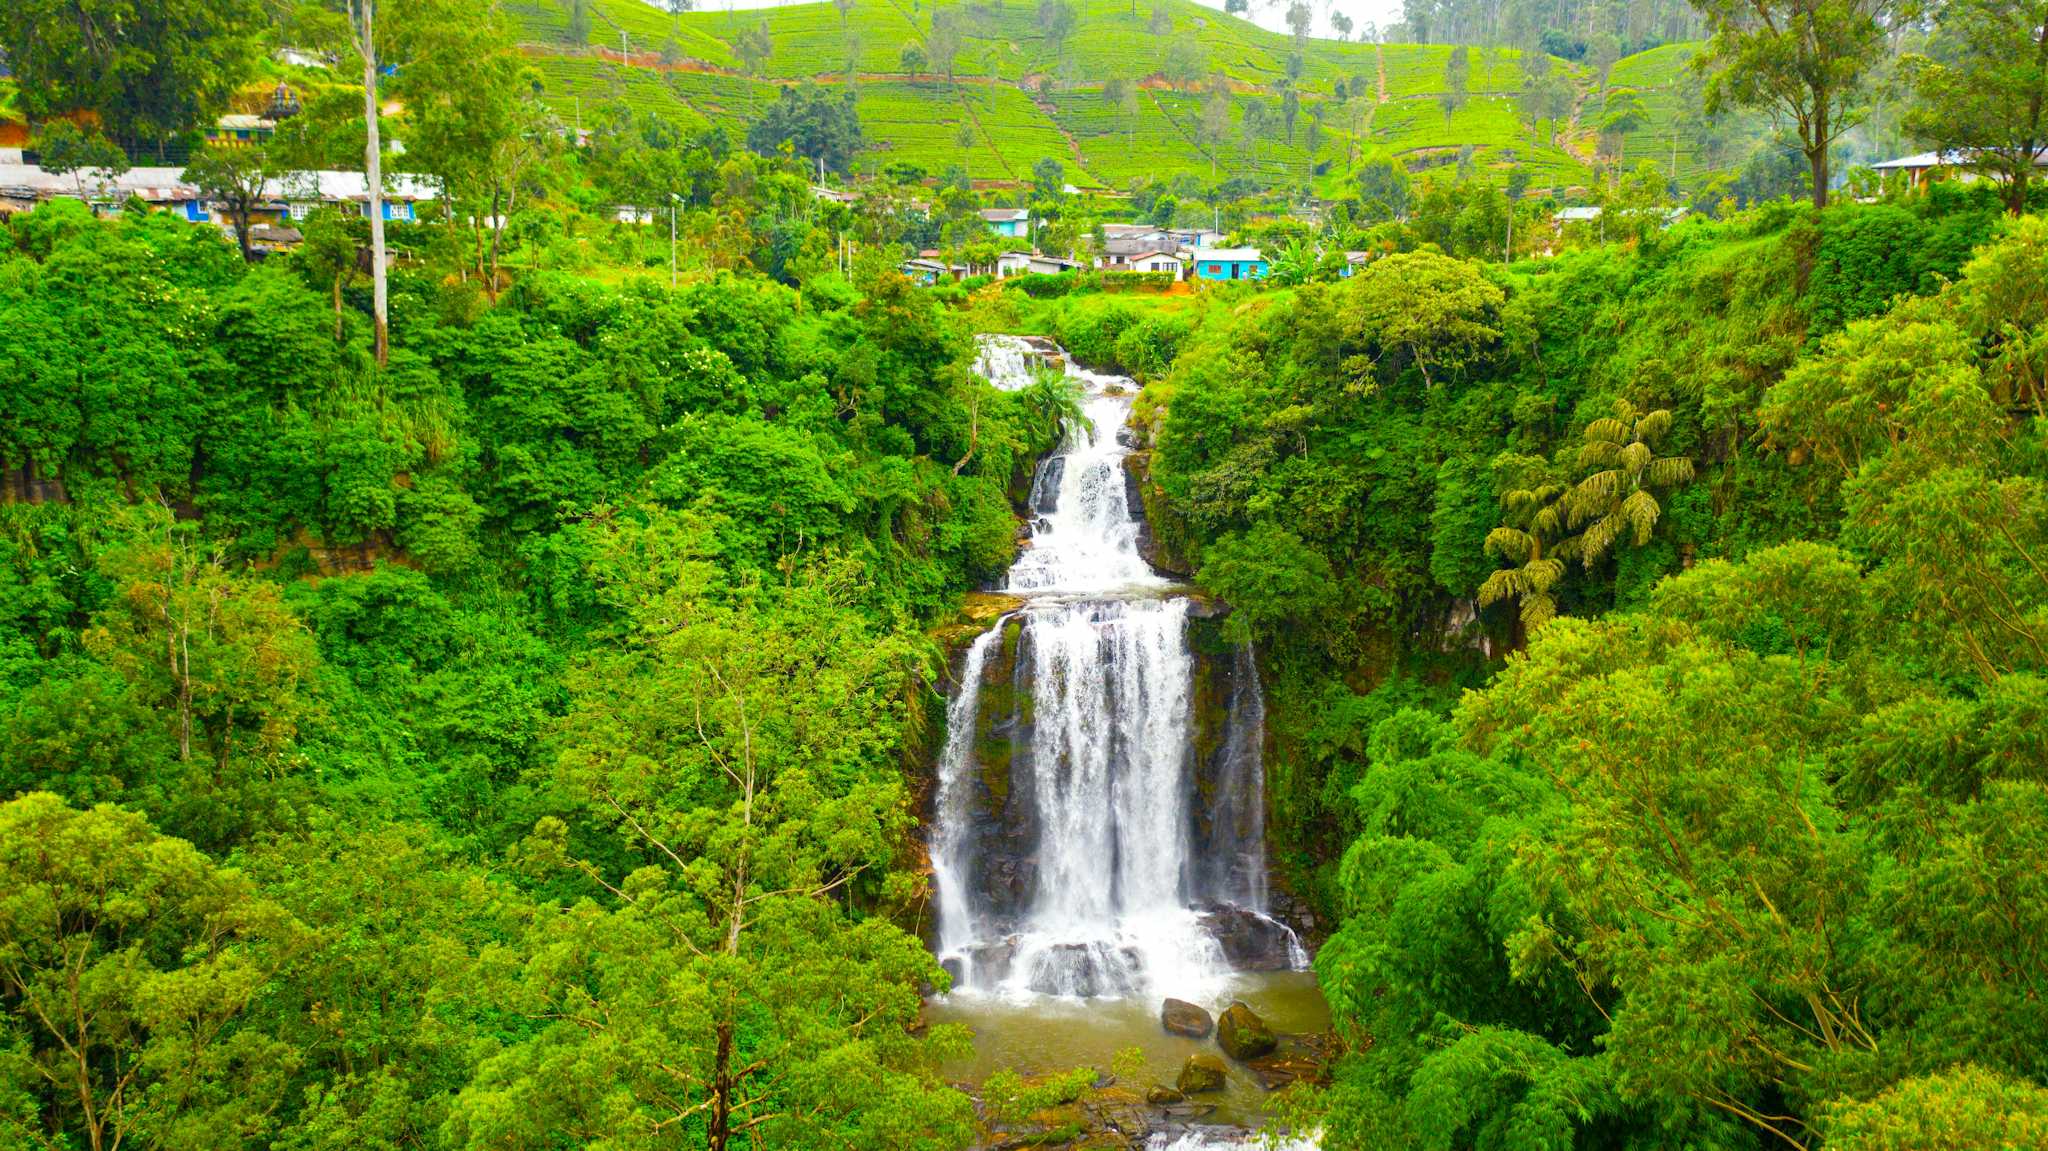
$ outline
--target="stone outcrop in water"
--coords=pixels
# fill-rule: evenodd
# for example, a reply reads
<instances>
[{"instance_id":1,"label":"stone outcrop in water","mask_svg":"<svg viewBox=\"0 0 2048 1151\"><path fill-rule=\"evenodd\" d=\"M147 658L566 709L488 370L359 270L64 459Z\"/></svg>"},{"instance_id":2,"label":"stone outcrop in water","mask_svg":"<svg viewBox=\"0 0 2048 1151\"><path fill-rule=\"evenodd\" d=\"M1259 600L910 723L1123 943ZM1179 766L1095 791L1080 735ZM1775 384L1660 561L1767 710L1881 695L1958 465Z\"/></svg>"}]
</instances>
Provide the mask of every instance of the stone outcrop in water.
<instances>
[{"instance_id":1,"label":"stone outcrop in water","mask_svg":"<svg viewBox=\"0 0 2048 1151\"><path fill-rule=\"evenodd\" d=\"M1216 1056L1205 1053L1195 1053L1186 1058L1175 1085L1182 1095L1193 1095L1224 1090L1228 1076L1227 1066Z\"/></svg>"},{"instance_id":2,"label":"stone outcrop in water","mask_svg":"<svg viewBox=\"0 0 2048 1151\"><path fill-rule=\"evenodd\" d=\"M1300 966L1303 952L1295 933L1276 919L1235 905L1221 905L1205 909L1199 921L1219 945L1234 969L1245 971L1287 971Z\"/></svg>"},{"instance_id":3,"label":"stone outcrop in water","mask_svg":"<svg viewBox=\"0 0 2048 1151\"><path fill-rule=\"evenodd\" d=\"M1148 1090L1145 1096L1147 1103L1157 1106L1162 1106L1181 1102L1185 1100L1185 1094L1174 1088L1159 1084L1152 1087Z\"/></svg>"},{"instance_id":4,"label":"stone outcrop in water","mask_svg":"<svg viewBox=\"0 0 2048 1151\"><path fill-rule=\"evenodd\" d=\"M1261 1018L1242 1002L1233 1002L1219 1017L1217 1025L1217 1044L1231 1057L1241 1062L1250 1061L1269 1054L1278 1046L1278 1039Z\"/></svg>"},{"instance_id":5,"label":"stone outcrop in water","mask_svg":"<svg viewBox=\"0 0 2048 1151\"><path fill-rule=\"evenodd\" d=\"M1214 1028L1214 1022L1209 1012L1201 1006L1174 998L1166 998L1163 1003L1161 1013L1161 1025L1167 1032L1197 1039L1206 1038Z\"/></svg>"}]
</instances>

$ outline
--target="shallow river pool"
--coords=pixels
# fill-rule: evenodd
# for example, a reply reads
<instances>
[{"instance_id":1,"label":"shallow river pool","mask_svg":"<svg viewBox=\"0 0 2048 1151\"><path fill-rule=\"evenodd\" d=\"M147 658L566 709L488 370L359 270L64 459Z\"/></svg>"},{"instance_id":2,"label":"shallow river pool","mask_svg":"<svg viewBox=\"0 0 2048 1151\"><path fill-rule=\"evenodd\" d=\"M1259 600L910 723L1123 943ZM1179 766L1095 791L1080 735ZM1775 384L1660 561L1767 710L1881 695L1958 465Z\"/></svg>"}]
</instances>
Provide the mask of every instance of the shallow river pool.
<instances>
[{"instance_id":1,"label":"shallow river pool","mask_svg":"<svg viewBox=\"0 0 2048 1151\"><path fill-rule=\"evenodd\" d=\"M961 1023L974 1031L974 1057L944 1068L949 1079L978 1085L990 1073L1009 1066L1026 1076L1086 1065L1107 1069L1117 1051L1134 1046L1144 1049L1146 1059L1140 1089L1159 1083L1173 1085L1187 1056L1201 1050L1221 1055L1213 1039L1196 1040L1170 1034L1161 1028L1159 1001L1131 999L1060 999L1038 996L1023 1002L965 993L934 998L928 1016L932 1022ZM1218 1000L1203 1003L1215 1016L1233 1000L1241 1000L1261 1016L1277 1035L1327 1032L1330 1013L1311 972L1236 974ZM1197 1097L1200 1102L1216 1104L1217 1111L1202 1122L1256 1126L1267 1094L1248 1070L1227 1059L1230 1070L1228 1086L1222 1093Z\"/></svg>"}]
</instances>

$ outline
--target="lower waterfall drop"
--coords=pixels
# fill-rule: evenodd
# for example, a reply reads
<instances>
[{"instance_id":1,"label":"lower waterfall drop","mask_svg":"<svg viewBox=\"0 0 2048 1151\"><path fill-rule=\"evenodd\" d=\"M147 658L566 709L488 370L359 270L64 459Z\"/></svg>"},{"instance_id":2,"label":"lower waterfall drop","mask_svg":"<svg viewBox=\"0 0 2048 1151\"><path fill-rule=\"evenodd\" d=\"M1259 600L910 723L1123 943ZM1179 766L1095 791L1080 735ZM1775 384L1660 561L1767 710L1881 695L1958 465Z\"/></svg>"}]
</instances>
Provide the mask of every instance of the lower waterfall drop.
<instances>
[{"instance_id":1,"label":"lower waterfall drop","mask_svg":"<svg viewBox=\"0 0 2048 1151\"><path fill-rule=\"evenodd\" d=\"M960 992L1008 997L1214 999L1237 971L1300 969L1307 959L1292 931L1266 915L1262 748L1263 700L1249 649L1203 658L1189 644L1192 601L1154 571L1139 552L1142 528L1125 430L1136 386L1128 379L1066 367L1082 388L1086 424L1069 427L1063 449L1042 463L1032 490L1032 539L1005 582L1023 603L972 644L962 660L939 762L931 856L937 895L937 950ZM1000 388L1021 388L1057 349L1012 337L984 337L980 370ZM1220 728L1198 740L1197 698L1222 699Z\"/></svg>"}]
</instances>

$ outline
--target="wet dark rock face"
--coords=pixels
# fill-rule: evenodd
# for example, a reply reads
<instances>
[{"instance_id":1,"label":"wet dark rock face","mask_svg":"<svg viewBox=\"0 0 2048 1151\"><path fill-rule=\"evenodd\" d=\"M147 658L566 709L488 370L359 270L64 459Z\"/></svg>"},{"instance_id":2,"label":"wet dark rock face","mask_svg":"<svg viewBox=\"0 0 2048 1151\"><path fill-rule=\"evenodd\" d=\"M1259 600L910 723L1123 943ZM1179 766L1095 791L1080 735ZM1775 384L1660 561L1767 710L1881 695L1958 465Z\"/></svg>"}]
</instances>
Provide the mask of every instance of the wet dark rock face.
<instances>
[{"instance_id":1,"label":"wet dark rock face","mask_svg":"<svg viewBox=\"0 0 2048 1151\"><path fill-rule=\"evenodd\" d=\"M1058 510L1060 487L1064 474L1067 460L1061 456L1054 456L1046 459L1039 468L1034 479L1030 500L1030 511L1035 516L1048 515Z\"/></svg>"},{"instance_id":2,"label":"wet dark rock face","mask_svg":"<svg viewBox=\"0 0 2048 1151\"><path fill-rule=\"evenodd\" d=\"M1206 909L1201 916L1201 924L1218 943L1234 968L1245 971L1283 971L1292 969L1296 941L1293 933L1276 919L1233 905L1221 905Z\"/></svg>"},{"instance_id":3,"label":"wet dark rock face","mask_svg":"<svg viewBox=\"0 0 2048 1151\"><path fill-rule=\"evenodd\" d=\"M1171 557L1162 556L1144 500L1145 468L1149 453L1135 452L1123 458L1123 467L1126 502L1138 524L1138 532L1135 545L1138 552L1149 564L1171 576L1185 577L1191 573L1161 562ZM1126 427L1118 437L1127 443L1130 432Z\"/></svg>"},{"instance_id":4,"label":"wet dark rock face","mask_svg":"<svg viewBox=\"0 0 2048 1151\"><path fill-rule=\"evenodd\" d=\"M1032 962L1028 983L1029 989L1044 994L1075 996L1086 998L1101 996L1128 996L1139 991L1142 969L1139 957L1131 950L1114 948L1106 944L1072 943L1055 945L1036 955Z\"/></svg>"},{"instance_id":5,"label":"wet dark rock face","mask_svg":"<svg viewBox=\"0 0 2048 1151\"><path fill-rule=\"evenodd\" d=\"M1014 923L1029 906L1036 891L1039 826L1031 785L1029 755L1033 718L1027 642L1022 619L1013 617L1003 620L1001 640L984 664L974 738L974 768L971 777L969 843L962 857L970 862L969 887L974 903L999 923ZM1009 959L1006 948L1001 956L976 957L977 971L1007 970ZM959 675L965 661L965 646L954 659L954 675ZM996 967L980 966L995 961Z\"/></svg>"},{"instance_id":6,"label":"wet dark rock face","mask_svg":"<svg viewBox=\"0 0 2048 1151\"><path fill-rule=\"evenodd\" d=\"M1215 617L1191 619L1187 636L1196 656L1193 783L1198 796L1190 808L1193 873L1190 877L1192 901L1256 905L1265 897L1263 779L1264 708L1252 650L1228 644L1222 637L1222 619Z\"/></svg>"}]
</instances>

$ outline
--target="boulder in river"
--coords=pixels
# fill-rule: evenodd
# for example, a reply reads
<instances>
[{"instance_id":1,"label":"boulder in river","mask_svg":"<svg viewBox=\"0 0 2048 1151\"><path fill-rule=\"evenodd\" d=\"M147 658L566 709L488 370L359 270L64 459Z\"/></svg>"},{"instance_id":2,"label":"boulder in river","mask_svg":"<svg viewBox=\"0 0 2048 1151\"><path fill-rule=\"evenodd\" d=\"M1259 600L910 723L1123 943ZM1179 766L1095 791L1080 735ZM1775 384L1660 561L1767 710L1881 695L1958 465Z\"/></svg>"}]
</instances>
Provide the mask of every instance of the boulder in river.
<instances>
[{"instance_id":1,"label":"boulder in river","mask_svg":"<svg viewBox=\"0 0 2048 1151\"><path fill-rule=\"evenodd\" d=\"M1214 1028L1213 1018L1205 1008L1189 1002L1173 998L1166 998L1161 1009L1161 1022L1164 1029L1170 1033L1197 1039L1206 1038Z\"/></svg>"},{"instance_id":2,"label":"boulder in river","mask_svg":"<svg viewBox=\"0 0 2048 1151\"><path fill-rule=\"evenodd\" d=\"M1245 1062L1271 1053L1278 1045L1278 1039L1261 1018L1242 1002L1233 1002L1221 1015L1217 1024L1217 1043L1233 1059Z\"/></svg>"},{"instance_id":3,"label":"boulder in river","mask_svg":"<svg viewBox=\"0 0 2048 1151\"><path fill-rule=\"evenodd\" d=\"M1186 1097L1181 1091L1163 1084L1156 1084L1147 1091L1146 1100L1149 1104L1158 1105L1165 1105L1183 1102Z\"/></svg>"},{"instance_id":4,"label":"boulder in river","mask_svg":"<svg viewBox=\"0 0 2048 1151\"><path fill-rule=\"evenodd\" d=\"M1220 1091L1224 1089L1227 1079L1227 1067L1219 1058L1206 1053L1196 1053L1188 1057L1181 1070L1176 1086L1183 1095L1190 1095Z\"/></svg>"}]
</instances>

